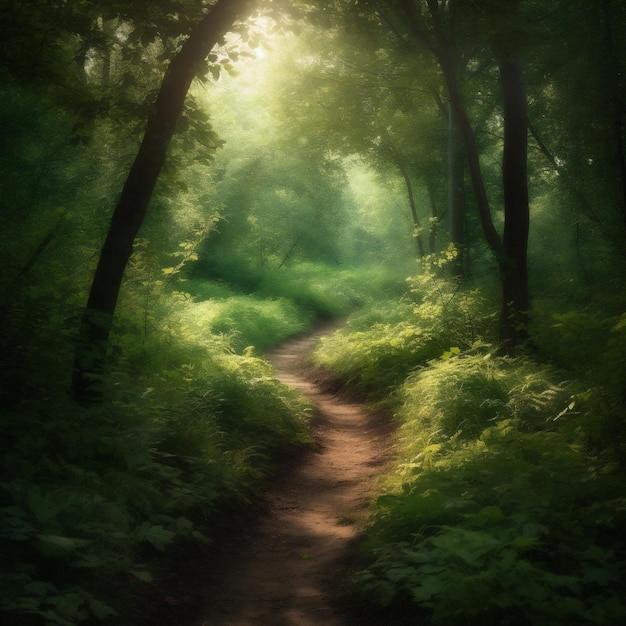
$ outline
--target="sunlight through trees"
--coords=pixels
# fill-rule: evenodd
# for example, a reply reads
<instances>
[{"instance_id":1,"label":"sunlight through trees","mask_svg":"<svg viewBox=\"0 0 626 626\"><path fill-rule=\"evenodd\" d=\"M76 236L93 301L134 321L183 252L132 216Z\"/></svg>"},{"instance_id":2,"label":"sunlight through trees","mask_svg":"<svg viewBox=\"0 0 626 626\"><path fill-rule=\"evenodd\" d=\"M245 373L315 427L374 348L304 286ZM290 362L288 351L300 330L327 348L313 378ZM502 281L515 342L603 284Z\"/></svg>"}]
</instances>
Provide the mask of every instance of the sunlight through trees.
<instances>
[{"instance_id":1,"label":"sunlight through trees","mask_svg":"<svg viewBox=\"0 0 626 626\"><path fill-rule=\"evenodd\" d=\"M364 607L401 620L414 609L430 623L616 623L624 616L623 576L625 391L626 161L624 134L626 11L620 2L451 0L211 0L0 2L0 233L1 488L0 606L10 626L120 619L141 626L128 598L150 579L150 565L180 538L201 541L222 508L245 502L263 486L277 459L293 446L308 445L308 405L276 380L262 353L324 319L349 319L344 329L321 343L314 359L345 383L393 410L400 422L397 464L377 506L356 584ZM509 593L497 581L515 588L524 576L536 582ZM579 485L566 497L568 475Z\"/></svg>"}]
</instances>

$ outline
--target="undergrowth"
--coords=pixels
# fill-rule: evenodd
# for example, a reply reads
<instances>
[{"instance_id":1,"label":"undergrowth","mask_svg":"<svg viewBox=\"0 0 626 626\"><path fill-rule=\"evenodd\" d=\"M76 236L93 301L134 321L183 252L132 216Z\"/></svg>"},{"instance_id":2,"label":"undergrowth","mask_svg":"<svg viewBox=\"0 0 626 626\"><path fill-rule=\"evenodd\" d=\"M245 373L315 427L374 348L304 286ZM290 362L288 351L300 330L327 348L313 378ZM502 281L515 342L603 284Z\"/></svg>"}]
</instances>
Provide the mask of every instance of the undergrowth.
<instances>
[{"instance_id":1,"label":"undergrowth","mask_svg":"<svg viewBox=\"0 0 626 626\"><path fill-rule=\"evenodd\" d=\"M227 272L223 273L223 280L216 280L212 273L213 267L205 268L202 264L190 270L190 277L180 283L180 288L192 294L195 300L214 299L224 299L234 296L246 295L261 301L274 300L291 303L306 318L331 319L345 316L356 309L398 294L402 280L397 271L390 271L379 266L365 267L336 266L302 261L290 263L276 268L255 268L247 264L229 260Z\"/></svg>"},{"instance_id":2,"label":"undergrowth","mask_svg":"<svg viewBox=\"0 0 626 626\"><path fill-rule=\"evenodd\" d=\"M354 578L359 600L381 624L492 624L529 625L621 623L626 615L626 599L623 588L626 518L626 491L624 487L624 423L623 378L626 347L623 319L593 314L548 314L534 318L535 351L515 358L498 356L492 341L492 318L484 318L484 300L478 291L466 291L427 272L421 278L408 281L412 291L401 301L353 319L346 328L324 342L316 354L317 361L394 406L400 426L396 435L397 462L386 478L385 493L378 498L358 554L360 567Z\"/></svg>"},{"instance_id":3,"label":"undergrowth","mask_svg":"<svg viewBox=\"0 0 626 626\"><path fill-rule=\"evenodd\" d=\"M60 294L57 283L13 293L1 310L0 390L0 519L0 610L7 626L69 625L111 620L142 618L134 604L138 585L150 583L153 562L181 539L212 542L211 529L224 511L247 505L272 474L275 463L287 449L309 444L308 423L309 407L298 394L277 381L269 364L257 355L293 335L307 330L315 317L343 314L395 285L385 272L357 273L301 264L270 275L263 274L263 292L244 293L239 285L183 278L185 263L194 258L192 241L163 260L171 266L161 269L139 243L128 270L113 330L102 405L89 408L79 407L69 399L74 332L82 307L75 285Z\"/></svg>"},{"instance_id":4,"label":"undergrowth","mask_svg":"<svg viewBox=\"0 0 626 626\"><path fill-rule=\"evenodd\" d=\"M227 298L198 302L188 307L185 317L185 323L193 325L199 330L209 334L225 336L230 348L241 354L249 347L261 352L274 346L287 338L309 329L313 319L311 315L298 309L294 303L283 298L263 299L254 296L236 295Z\"/></svg>"},{"instance_id":5,"label":"undergrowth","mask_svg":"<svg viewBox=\"0 0 626 626\"><path fill-rule=\"evenodd\" d=\"M268 363L243 349L239 355L228 334L213 333L199 306L182 294L160 297L161 307L141 308L145 293L135 299L130 295L115 328L104 404L90 408L78 407L66 395L72 346L56 328L51 332L43 300L41 316L31 302L30 314L40 322L36 332L5 345L2 367L11 368L13 385L2 386L2 412L0 416L0 562L0 608L4 625L21 626L44 624L67 626L129 614L133 601L128 591L151 581L151 561L183 538L211 542L207 529L221 509L247 503L271 475L274 461L288 447L308 444L307 421L308 407L299 396L276 380ZM22 357L43 352L39 361Z\"/></svg>"},{"instance_id":6,"label":"undergrowth","mask_svg":"<svg viewBox=\"0 0 626 626\"><path fill-rule=\"evenodd\" d=\"M545 368L524 359L485 358L483 354L455 357L437 362L409 378L402 389L401 426L398 432L401 459L389 484L389 493L379 499L366 546L369 564L358 576L363 593L382 607L411 605L430 609L432 624L554 624L618 623L626 614L622 586L624 547L621 537L626 523L626 499L620 478L608 461L590 456L577 438L572 390Z\"/></svg>"},{"instance_id":7,"label":"undergrowth","mask_svg":"<svg viewBox=\"0 0 626 626\"><path fill-rule=\"evenodd\" d=\"M344 316L358 308L366 307L390 294L397 294L401 286L394 274L379 268L338 268L317 264L300 262L273 270L266 270L251 289L240 290L242 286L215 281L204 281L197 278L181 280L178 285L181 295L187 294L195 303L186 312L187 322L208 333L226 336L231 347L240 353L252 347L258 352L267 350L287 338L309 329L315 319L332 319Z\"/></svg>"},{"instance_id":8,"label":"undergrowth","mask_svg":"<svg viewBox=\"0 0 626 626\"><path fill-rule=\"evenodd\" d=\"M389 396L411 371L450 350L469 349L493 340L493 315L484 315L486 300L478 290L462 290L458 282L443 279L435 271L428 271L407 280L407 289L402 297L376 304L350 317L345 327L330 337L324 338L314 356L316 363L333 371L340 379L370 393L380 399Z\"/></svg>"}]
</instances>

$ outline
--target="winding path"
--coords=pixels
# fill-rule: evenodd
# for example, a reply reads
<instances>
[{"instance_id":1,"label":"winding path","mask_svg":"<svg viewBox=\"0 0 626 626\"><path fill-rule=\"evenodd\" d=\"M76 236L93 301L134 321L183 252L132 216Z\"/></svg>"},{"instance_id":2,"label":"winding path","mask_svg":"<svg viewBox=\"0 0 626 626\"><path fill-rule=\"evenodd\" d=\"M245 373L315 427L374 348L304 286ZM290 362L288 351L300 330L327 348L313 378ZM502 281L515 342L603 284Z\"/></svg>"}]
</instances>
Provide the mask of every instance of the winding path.
<instances>
[{"instance_id":1,"label":"winding path","mask_svg":"<svg viewBox=\"0 0 626 626\"><path fill-rule=\"evenodd\" d=\"M316 408L313 431L317 446L292 461L271 488L259 517L236 533L237 544L225 546L220 563L204 576L201 617L192 622L194 626L349 626L355 622L338 607L336 600L346 582L346 559L350 545L358 535L365 512L373 492L373 480L390 457L389 419L368 411L359 403L338 392L328 391L305 363L318 338L333 328L328 326L313 334L290 341L268 356L280 380L297 389L311 400Z\"/></svg>"}]
</instances>

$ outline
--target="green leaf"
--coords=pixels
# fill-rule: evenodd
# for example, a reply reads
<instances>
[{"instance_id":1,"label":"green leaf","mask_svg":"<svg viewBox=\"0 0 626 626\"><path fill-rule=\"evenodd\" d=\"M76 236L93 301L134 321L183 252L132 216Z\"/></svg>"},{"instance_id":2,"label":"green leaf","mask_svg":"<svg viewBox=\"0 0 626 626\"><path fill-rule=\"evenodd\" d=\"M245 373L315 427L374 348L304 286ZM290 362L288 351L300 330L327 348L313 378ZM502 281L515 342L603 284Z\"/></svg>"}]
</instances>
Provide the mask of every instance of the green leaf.
<instances>
[{"instance_id":1,"label":"green leaf","mask_svg":"<svg viewBox=\"0 0 626 626\"><path fill-rule=\"evenodd\" d=\"M445 592L446 588L446 583L441 577L431 576L425 578L419 586L412 590L411 594L414 600L419 603L423 603L430 600L437 595Z\"/></svg>"},{"instance_id":2,"label":"green leaf","mask_svg":"<svg viewBox=\"0 0 626 626\"><path fill-rule=\"evenodd\" d=\"M103 559L95 555L88 555L74 562L71 564L75 567L88 568L97 568L105 565L106 561Z\"/></svg>"},{"instance_id":3,"label":"green leaf","mask_svg":"<svg viewBox=\"0 0 626 626\"><path fill-rule=\"evenodd\" d=\"M511 543L512 547L518 550L524 550L536 547L539 543L537 538L529 536L516 536Z\"/></svg>"},{"instance_id":4,"label":"green leaf","mask_svg":"<svg viewBox=\"0 0 626 626\"><path fill-rule=\"evenodd\" d=\"M28 507L41 524L46 524L53 520L64 507L64 505L56 504L50 495L43 493L37 486L31 486L28 490L26 498Z\"/></svg>"},{"instance_id":5,"label":"green leaf","mask_svg":"<svg viewBox=\"0 0 626 626\"><path fill-rule=\"evenodd\" d=\"M130 570L130 574L139 580L143 582L150 583L153 581L153 577L148 571L144 570L140 570L134 569L135 570Z\"/></svg>"},{"instance_id":6,"label":"green leaf","mask_svg":"<svg viewBox=\"0 0 626 626\"><path fill-rule=\"evenodd\" d=\"M471 521L478 526L483 526L492 525L503 521L506 517L500 508L496 506L488 506L484 508L477 514L471 517Z\"/></svg>"},{"instance_id":7,"label":"green leaf","mask_svg":"<svg viewBox=\"0 0 626 626\"><path fill-rule=\"evenodd\" d=\"M73 538L59 535L47 534L38 534L37 538L41 541L50 545L58 547L64 550L73 550L80 547L83 547L89 544L88 540L77 538Z\"/></svg>"},{"instance_id":8,"label":"green leaf","mask_svg":"<svg viewBox=\"0 0 626 626\"><path fill-rule=\"evenodd\" d=\"M582 580L585 583L594 583L603 586L605 586L612 582L619 582L619 576L614 572L605 568L585 567L584 574Z\"/></svg>"},{"instance_id":9,"label":"green leaf","mask_svg":"<svg viewBox=\"0 0 626 626\"><path fill-rule=\"evenodd\" d=\"M153 545L158 550L163 551L175 538L176 534L160 525L152 525L146 521L139 529L137 534L139 539L146 541Z\"/></svg>"},{"instance_id":10,"label":"green leaf","mask_svg":"<svg viewBox=\"0 0 626 626\"><path fill-rule=\"evenodd\" d=\"M59 591L56 586L50 583L42 581L32 581L23 586L23 590L25 594L31 595L42 596L47 595L52 592L55 593Z\"/></svg>"},{"instance_id":11,"label":"green leaf","mask_svg":"<svg viewBox=\"0 0 626 626\"><path fill-rule=\"evenodd\" d=\"M96 598L91 598L89 601L89 606L94 616L99 619L103 620L109 617L119 617L120 614L112 608Z\"/></svg>"}]
</instances>

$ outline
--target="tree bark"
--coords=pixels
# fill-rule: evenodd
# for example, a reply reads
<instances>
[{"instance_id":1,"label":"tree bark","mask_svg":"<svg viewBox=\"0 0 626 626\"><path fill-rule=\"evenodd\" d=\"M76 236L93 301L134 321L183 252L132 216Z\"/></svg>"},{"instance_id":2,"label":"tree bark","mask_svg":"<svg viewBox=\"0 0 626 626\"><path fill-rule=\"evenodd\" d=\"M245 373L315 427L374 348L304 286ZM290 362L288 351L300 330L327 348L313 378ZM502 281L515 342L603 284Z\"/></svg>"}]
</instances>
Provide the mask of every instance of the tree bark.
<instances>
[{"instance_id":1,"label":"tree bark","mask_svg":"<svg viewBox=\"0 0 626 626\"><path fill-rule=\"evenodd\" d=\"M413 236L416 243L418 254L418 258L422 259L425 255L425 251L422 238L420 232L420 223L417 211L417 206L415 200L412 183L406 166L401 162L400 158L397 158L396 162L405 182L413 224Z\"/></svg>"},{"instance_id":2,"label":"tree bark","mask_svg":"<svg viewBox=\"0 0 626 626\"><path fill-rule=\"evenodd\" d=\"M466 241L465 232L466 209L465 200L465 182L464 178L465 168L465 153L463 147L463 142L453 107L449 105L448 110L448 185L450 236L450 240L458 250L458 255L452 266L452 272L454 276L462 276L465 272Z\"/></svg>"},{"instance_id":3,"label":"tree bark","mask_svg":"<svg viewBox=\"0 0 626 626\"><path fill-rule=\"evenodd\" d=\"M529 228L529 207L527 165L527 102L521 64L518 60L507 60L499 61L500 83L502 88L504 116L503 185L505 219L503 237L504 254L499 259L502 292L500 318L500 340L506 351L522 343L528 336L527 322L529 303L527 257L527 251Z\"/></svg>"},{"instance_id":4,"label":"tree bark","mask_svg":"<svg viewBox=\"0 0 626 626\"><path fill-rule=\"evenodd\" d=\"M620 66L619 60L615 51L614 38L612 26L612 8L610 0L603 0L602 6L605 25L605 38L609 59L611 104L613 109L613 126L615 138L615 152L617 163L621 193L621 209L623 226L626 231L626 153L624 143L624 132L623 109L620 94L620 80L623 70Z\"/></svg>"},{"instance_id":5,"label":"tree bark","mask_svg":"<svg viewBox=\"0 0 626 626\"><path fill-rule=\"evenodd\" d=\"M439 51L439 61L445 81L454 115L465 146L468 168L483 232L488 245L497 257L501 257L504 251L502 242L493 222L488 198L480 165L479 153L474 132L469 119L461 93L454 65L447 51Z\"/></svg>"},{"instance_id":6,"label":"tree bark","mask_svg":"<svg viewBox=\"0 0 626 626\"><path fill-rule=\"evenodd\" d=\"M431 181L427 180L426 184L428 193L431 210L431 222L429 230L429 254L436 254L436 243L437 225L439 217L438 212L433 185Z\"/></svg>"},{"instance_id":7,"label":"tree bark","mask_svg":"<svg viewBox=\"0 0 626 626\"><path fill-rule=\"evenodd\" d=\"M500 60L500 82L503 93L505 136L503 159L503 187L505 203L505 220L504 233L502 239L494 225L482 174L476 138L466 109L458 79L458 61L441 13L441 6L438 0L425 0L432 19L432 30L428 29L413 0L403 0L402 3L412 34L436 56L445 81L452 111L464 142L468 168L484 236L498 263L501 288L500 337L505 351L511 351L527 337L528 289L528 278L526 257L529 222L527 176L527 105L521 66L517 60Z\"/></svg>"},{"instance_id":8,"label":"tree bark","mask_svg":"<svg viewBox=\"0 0 626 626\"><path fill-rule=\"evenodd\" d=\"M420 223L411 178L405 162L390 137L386 135L383 146L384 145L388 151L399 170L405 183L413 225L413 236L417 248L418 258L421 259L425 256L425 250L422 238L420 232Z\"/></svg>"},{"instance_id":9,"label":"tree bark","mask_svg":"<svg viewBox=\"0 0 626 626\"><path fill-rule=\"evenodd\" d=\"M105 240L91 287L88 302L81 321L75 355L72 389L74 401L89 405L101 399L106 356L112 322L125 269L131 254L135 238L144 219L157 180L165 161L167 151L178 120L183 110L186 96L199 64L203 61L214 46L230 29L235 21L242 16L251 4L251 0L218 0L209 12L193 30L178 53L169 64L153 109L149 116L143 140L125 183Z\"/></svg>"}]
</instances>

